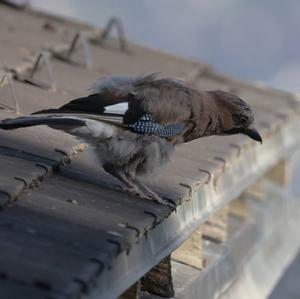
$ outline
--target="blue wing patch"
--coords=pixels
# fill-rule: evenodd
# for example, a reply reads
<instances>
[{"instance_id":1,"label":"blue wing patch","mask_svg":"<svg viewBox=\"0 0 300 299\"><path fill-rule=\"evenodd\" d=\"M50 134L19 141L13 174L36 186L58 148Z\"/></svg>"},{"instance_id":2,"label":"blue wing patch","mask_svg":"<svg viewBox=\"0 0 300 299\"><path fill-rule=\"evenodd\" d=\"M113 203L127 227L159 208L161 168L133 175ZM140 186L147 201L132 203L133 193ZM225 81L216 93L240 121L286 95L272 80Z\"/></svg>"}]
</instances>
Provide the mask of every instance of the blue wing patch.
<instances>
[{"instance_id":1,"label":"blue wing patch","mask_svg":"<svg viewBox=\"0 0 300 299\"><path fill-rule=\"evenodd\" d=\"M158 123L154 122L152 116L149 114L145 114L136 122L130 125L129 126L130 129L135 132L140 134L151 135L155 135L161 137L171 137L180 134L183 130L185 125L181 124L174 124L162 125Z\"/></svg>"}]
</instances>

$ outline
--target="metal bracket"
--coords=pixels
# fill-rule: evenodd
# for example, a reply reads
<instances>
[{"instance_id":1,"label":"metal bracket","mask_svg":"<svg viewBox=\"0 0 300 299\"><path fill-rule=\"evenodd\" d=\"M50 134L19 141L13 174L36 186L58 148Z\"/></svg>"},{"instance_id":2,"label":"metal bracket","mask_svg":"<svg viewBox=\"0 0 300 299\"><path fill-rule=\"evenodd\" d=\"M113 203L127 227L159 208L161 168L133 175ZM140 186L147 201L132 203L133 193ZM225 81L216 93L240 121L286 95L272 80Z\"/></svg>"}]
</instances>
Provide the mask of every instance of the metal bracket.
<instances>
[{"instance_id":1,"label":"metal bracket","mask_svg":"<svg viewBox=\"0 0 300 299\"><path fill-rule=\"evenodd\" d=\"M157 216L154 212L148 211L144 211L144 214L148 215L154 218L154 220L152 228L156 227L156 225L158 225L161 221L162 223L162 219L160 222Z\"/></svg>"},{"instance_id":2,"label":"metal bracket","mask_svg":"<svg viewBox=\"0 0 300 299\"><path fill-rule=\"evenodd\" d=\"M220 161L224 164L224 168L227 164L227 163L225 159L221 157L216 156L212 158L215 160Z\"/></svg>"},{"instance_id":3,"label":"metal bracket","mask_svg":"<svg viewBox=\"0 0 300 299\"><path fill-rule=\"evenodd\" d=\"M205 184L208 184L212 177L212 173L209 171L201 168L197 170L204 173L206 173L208 176L208 178L205 182Z\"/></svg>"},{"instance_id":4,"label":"metal bracket","mask_svg":"<svg viewBox=\"0 0 300 299\"><path fill-rule=\"evenodd\" d=\"M122 23L120 19L116 17L111 17L108 22L103 31L98 41L95 41L102 46L107 39L113 27L116 27L118 39L120 47L121 50L125 52L126 51L128 50L128 46L127 41L125 35L124 29Z\"/></svg>"},{"instance_id":5,"label":"metal bracket","mask_svg":"<svg viewBox=\"0 0 300 299\"><path fill-rule=\"evenodd\" d=\"M69 63L75 63L79 65L81 63L79 63L75 61L71 58L73 53L74 53L78 45L79 44L83 50L84 60L84 66L88 68L91 68L93 64L91 56L91 53L88 41L87 40L82 32L77 32L79 33L76 33L69 47L65 53L54 53L55 57L61 60L65 61Z\"/></svg>"},{"instance_id":6,"label":"metal bracket","mask_svg":"<svg viewBox=\"0 0 300 299\"><path fill-rule=\"evenodd\" d=\"M65 151L61 149L55 148L54 151L64 156L64 157L61 161L60 165L63 165L61 166L68 164L72 163L71 162L71 156Z\"/></svg>"},{"instance_id":7,"label":"metal bracket","mask_svg":"<svg viewBox=\"0 0 300 299\"><path fill-rule=\"evenodd\" d=\"M21 78L22 81L26 82L44 89L54 89L55 87L54 80L53 71L50 60L50 53L45 51L42 51L38 56L35 61L31 70L28 75L25 78ZM40 80L34 78L37 71L38 70L45 65L47 69L48 78L48 82L44 82Z\"/></svg>"},{"instance_id":8,"label":"metal bracket","mask_svg":"<svg viewBox=\"0 0 300 299\"><path fill-rule=\"evenodd\" d=\"M19 113L19 107L17 99L14 85L11 77L8 73L4 73L0 79L0 88L2 88L5 84L4 85L5 79L6 79L8 83L12 99L14 103L14 107L13 108L2 103L0 105L1 106L7 109L15 111L18 115Z\"/></svg>"},{"instance_id":9,"label":"metal bracket","mask_svg":"<svg viewBox=\"0 0 300 299\"><path fill-rule=\"evenodd\" d=\"M237 155L239 156L241 154L242 148L240 145L234 143L230 143L229 146L233 148L236 148L238 151Z\"/></svg>"}]
</instances>

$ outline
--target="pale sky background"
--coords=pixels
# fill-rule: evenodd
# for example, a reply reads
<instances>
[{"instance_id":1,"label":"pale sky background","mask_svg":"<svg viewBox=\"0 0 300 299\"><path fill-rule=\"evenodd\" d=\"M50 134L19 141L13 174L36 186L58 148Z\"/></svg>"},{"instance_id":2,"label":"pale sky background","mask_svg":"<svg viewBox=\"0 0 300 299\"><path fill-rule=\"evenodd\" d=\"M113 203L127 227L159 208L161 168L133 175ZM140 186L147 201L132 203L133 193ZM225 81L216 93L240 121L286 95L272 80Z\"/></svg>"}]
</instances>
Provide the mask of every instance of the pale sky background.
<instances>
[{"instance_id":1,"label":"pale sky background","mask_svg":"<svg viewBox=\"0 0 300 299\"><path fill-rule=\"evenodd\" d=\"M41 9L76 18L103 27L112 15L120 17L123 21L127 36L131 40L145 45L193 58L210 63L219 71L242 79L263 81L268 84L295 92L300 92L300 0L163 0L40 0L29 0L32 5Z\"/></svg>"}]
</instances>

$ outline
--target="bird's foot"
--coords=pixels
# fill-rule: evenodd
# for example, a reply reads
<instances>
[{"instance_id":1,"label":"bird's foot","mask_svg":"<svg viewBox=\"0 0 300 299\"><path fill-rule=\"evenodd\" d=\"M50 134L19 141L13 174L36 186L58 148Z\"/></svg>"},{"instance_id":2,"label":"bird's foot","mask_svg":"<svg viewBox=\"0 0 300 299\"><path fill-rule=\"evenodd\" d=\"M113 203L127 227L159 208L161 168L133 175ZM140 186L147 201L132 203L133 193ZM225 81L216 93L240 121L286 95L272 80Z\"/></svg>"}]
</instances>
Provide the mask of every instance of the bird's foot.
<instances>
[{"instance_id":1,"label":"bird's foot","mask_svg":"<svg viewBox=\"0 0 300 299\"><path fill-rule=\"evenodd\" d=\"M139 188L130 186L131 187L119 185L115 185L115 189L119 191L127 193L127 194L139 196L141 198L151 200L159 204L161 204L165 206L167 206L173 209L176 209L176 205L168 200L161 197L157 194L154 192L150 190L140 190Z\"/></svg>"},{"instance_id":2,"label":"bird's foot","mask_svg":"<svg viewBox=\"0 0 300 299\"><path fill-rule=\"evenodd\" d=\"M124 186L117 184L116 184L113 186L115 190L119 191L123 191L124 190Z\"/></svg>"},{"instance_id":3,"label":"bird's foot","mask_svg":"<svg viewBox=\"0 0 300 299\"><path fill-rule=\"evenodd\" d=\"M115 188L118 191L127 193L131 195L135 195L140 196L141 194L140 190L137 188L130 186L131 187L119 185L115 185L114 189Z\"/></svg>"},{"instance_id":4,"label":"bird's foot","mask_svg":"<svg viewBox=\"0 0 300 299\"><path fill-rule=\"evenodd\" d=\"M152 191L150 192L144 192L140 197L151 200L157 203L161 204L165 206L167 206L173 209L173 210L176 209L176 205L170 201L161 197Z\"/></svg>"}]
</instances>

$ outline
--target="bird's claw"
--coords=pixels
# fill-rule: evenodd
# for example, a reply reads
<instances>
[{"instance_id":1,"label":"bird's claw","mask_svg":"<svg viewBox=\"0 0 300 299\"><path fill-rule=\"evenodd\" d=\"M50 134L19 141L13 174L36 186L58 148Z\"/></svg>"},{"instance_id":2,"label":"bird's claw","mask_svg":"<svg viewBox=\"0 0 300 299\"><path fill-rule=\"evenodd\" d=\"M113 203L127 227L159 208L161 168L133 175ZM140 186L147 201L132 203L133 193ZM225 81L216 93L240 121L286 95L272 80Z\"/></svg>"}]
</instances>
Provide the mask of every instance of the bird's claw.
<instances>
[{"instance_id":1,"label":"bird's claw","mask_svg":"<svg viewBox=\"0 0 300 299\"><path fill-rule=\"evenodd\" d=\"M139 188L124 186L119 185L115 185L115 189L119 191L127 193L131 195L135 195L145 199L151 200L159 204L172 208L172 210L176 210L176 204L168 200L161 197L155 193L151 191L151 192L147 190L142 190L144 191L139 190Z\"/></svg>"},{"instance_id":2,"label":"bird's claw","mask_svg":"<svg viewBox=\"0 0 300 299\"><path fill-rule=\"evenodd\" d=\"M141 193L137 188L124 186L119 185L115 185L115 189L118 191L127 193L131 195L135 195L140 196Z\"/></svg>"},{"instance_id":3,"label":"bird's claw","mask_svg":"<svg viewBox=\"0 0 300 299\"><path fill-rule=\"evenodd\" d=\"M118 191L123 191L124 187L120 185L116 185L118 184L114 185L114 189Z\"/></svg>"},{"instance_id":4,"label":"bird's claw","mask_svg":"<svg viewBox=\"0 0 300 299\"><path fill-rule=\"evenodd\" d=\"M143 194L145 195L140 197L151 200L159 204L172 208L172 210L175 210L177 205L168 200L163 198L158 195L154 193L149 193L151 194Z\"/></svg>"}]
</instances>

